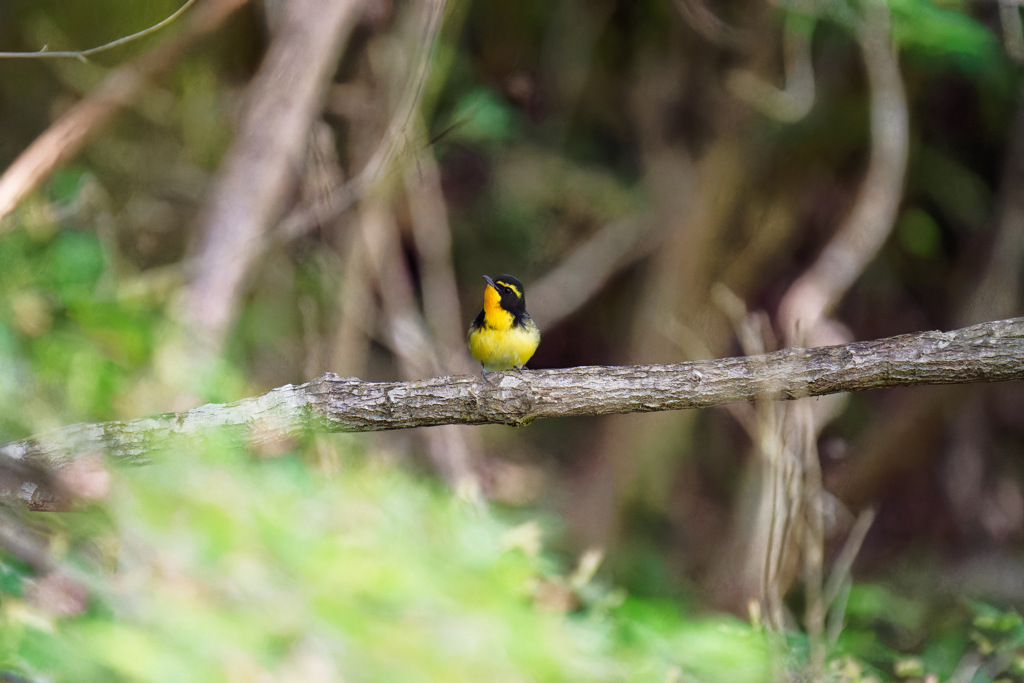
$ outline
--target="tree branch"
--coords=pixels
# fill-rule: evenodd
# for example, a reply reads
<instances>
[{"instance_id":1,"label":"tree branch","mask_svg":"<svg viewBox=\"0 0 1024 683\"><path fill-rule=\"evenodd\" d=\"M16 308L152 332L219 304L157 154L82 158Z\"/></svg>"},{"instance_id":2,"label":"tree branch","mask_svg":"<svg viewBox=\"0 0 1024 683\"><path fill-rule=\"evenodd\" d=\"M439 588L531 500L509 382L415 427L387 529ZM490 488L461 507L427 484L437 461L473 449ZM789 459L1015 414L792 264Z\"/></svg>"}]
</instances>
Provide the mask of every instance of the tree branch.
<instances>
[{"instance_id":1,"label":"tree branch","mask_svg":"<svg viewBox=\"0 0 1024 683\"><path fill-rule=\"evenodd\" d=\"M173 13L156 24L137 32L117 39L96 47L77 51L50 51L47 45L35 52L0 52L0 59L61 58L74 58L84 62L88 61L88 57L123 45L151 34L163 28L173 22L187 10L197 0L186 0L186 2Z\"/></svg>"},{"instance_id":2,"label":"tree branch","mask_svg":"<svg viewBox=\"0 0 1024 683\"><path fill-rule=\"evenodd\" d=\"M0 446L0 458L58 468L85 454L100 452L124 461L145 463L152 449L167 440L221 427L235 428L250 446L263 447L310 432L371 431L451 424L497 424L522 425L539 418L690 409L757 400L786 400L844 392L900 386L1024 380L1024 317L976 325L951 332L929 331L843 345L807 349L791 348L760 355L662 365L602 366L496 373L487 380L467 375L402 382L367 382L330 373L305 384L281 386L264 395L228 404L209 404L184 412L130 421L74 425ZM0 480L0 497L25 497Z\"/></svg>"}]
</instances>

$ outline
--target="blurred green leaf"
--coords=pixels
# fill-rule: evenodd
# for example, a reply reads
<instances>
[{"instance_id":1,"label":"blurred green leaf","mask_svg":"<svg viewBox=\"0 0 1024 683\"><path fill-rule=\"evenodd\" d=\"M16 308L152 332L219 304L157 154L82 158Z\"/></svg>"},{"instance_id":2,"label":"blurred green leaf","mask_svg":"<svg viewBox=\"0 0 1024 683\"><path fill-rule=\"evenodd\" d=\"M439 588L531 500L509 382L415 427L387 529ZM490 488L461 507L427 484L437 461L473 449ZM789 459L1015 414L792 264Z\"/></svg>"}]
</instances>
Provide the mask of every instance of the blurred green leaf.
<instances>
[{"instance_id":1,"label":"blurred green leaf","mask_svg":"<svg viewBox=\"0 0 1024 683\"><path fill-rule=\"evenodd\" d=\"M906 49L920 51L927 57L938 58L953 58L958 65L973 72L980 72L984 67L1002 66L1001 51L998 40L990 31L968 14L966 5L944 6L929 0L887 0L893 19L893 36L897 43Z\"/></svg>"},{"instance_id":2,"label":"blurred green leaf","mask_svg":"<svg viewBox=\"0 0 1024 683\"><path fill-rule=\"evenodd\" d=\"M689 676L699 680L720 680L724 676L732 681L763 681L771 678L772 655L764 633L751 628L749 624L731 617L716 617L700 619L684 618L673 604L656 601L644 601L630 598L626 600L622 607L611 612L617 620L618 636L624 646L637 649L649 663L661 662L661 680L665 675L664 671L675 670L686 680Z\"/></svg>"},{"instance_id":3,"label":"blurred green leaf","mask_svg":"<svg viewBox=\"0 0 1024 683\"><path fill-rule=\"evenodd\" d=\"M146 362L152 354L154 345L154 329L159 321L151 312L117 302L88 299L73 301L69 307L69 317L78 324L84 338L94 342L106 357L129 366L137 366Z\"/></svg>"},{"instance_id":4,"label":"blurred green leaf","mask_svg":"<svg viewBox=\"0 0 1024 683\"><path fill-rule=\"evenodd\" d=\"M491 90L477 86L464 94L458 102L452 115L451 132L446 135L456 139L479 142L499 142L509 140L513 135L513 113L508 103Z\"/></svg>"},{"instance_id":5,"label":"blurred green leaf","mask_svg":"<svg viewBox=\"0 0 1024 683\"><path fill-rule=\"evenodd\" d=\"M941 236L939 227L933 218L925 211L915 208L911 208L903 213L897 226L897 232L900 242L907 251L916 256L923 259L934 258L938 253L941 246Z\"/></svg>"},{"instance_id":6,"label":"blurred green leaf","mask_svg":"<svg viewBox=\"0 0 1024 683\"><path fill-rule=\"evenodd\" d=\"M90 233L66 230L59 233L51 246L43 282L52 285L57 293L64 299L88 295L107 266L107 260L102 247L96 236Z\"/></svg>"},{"instance_id":7,"label":"blurred green leaf","mask_svg":"<svg viewBox=\"0 0 1024 683\"><path fill-rule=\"evenodd\" d=\"M78 196L85 182L92 176L85 168L71 168L57 169L48 183L49 196L57 203L66 204L73 202Z\"/></svg>"},{"instance_id":8,"label":"blurred green leaf","mask_svg":"<svg viewBox=\"0 0 1024 683\"><path fill-rule=\"evenodd\" d=\"M926 615L926 609L923 604L913 599L895 594L889 587L878 584L855 584L852 588L848 599L846 612L850 619L862 619L868 622L881 620L913 629L922 623Z\"/></svg>"},{"instance_id":9,"label":"blurred green leaf","mask_svg":"<svg viewBox=\"0 0 1024 683\"><path fill-rule=\"evenodd\" d=\"M12 596L19 596L22 594L23 582L24 577L29 574L30 568L23 563L15 559L0 556L0 594Z\"/></svg>"},{"instance_id":10,"label":"blurred green leaf","mask_svg":"<svg viewBox=\"0 0 1024 683\"><path fill-rule=\"evenodd\" d=\"M934 202L948 218L956 221L970 229L980 229L989 212L992 201L992 192L986 182L962 162L933 147L923 145L914 155L911 179L926 196L929 202Z\"/></svg>"}]
</instances>

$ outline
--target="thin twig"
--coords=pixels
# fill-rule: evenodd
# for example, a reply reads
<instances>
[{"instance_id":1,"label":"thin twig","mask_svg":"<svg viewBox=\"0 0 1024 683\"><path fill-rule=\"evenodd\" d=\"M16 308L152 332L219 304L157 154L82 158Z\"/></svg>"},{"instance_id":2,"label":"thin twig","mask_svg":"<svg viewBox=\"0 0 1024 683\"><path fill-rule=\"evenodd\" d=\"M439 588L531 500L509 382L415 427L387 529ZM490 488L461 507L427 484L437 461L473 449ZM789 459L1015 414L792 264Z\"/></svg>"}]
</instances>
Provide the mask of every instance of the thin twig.
<instances>
[{"instance_id":1,"label":"thin twig","mask_svg":"<svg viewBox=\"0 0 1024 683\"><path fill-rule=\"evenodd\" d=\"M136 59L111 71L95 90L68 110L19 155L0 177L0 219L11 213L24 197L34 190L61 165L73 157L112 120L115 114L138 96L147 82L175 65L192 44L214 30L247 0L211 0L204 3L194 12L178 35ZM0 222L0 233L12 227L13 222Z\"/></svg>"},{"instance_id":2,"label":"thin twig","mask_svg":"<svg viewBox=\"0 0 1024 683\"><path fill-rule=\"evenodd\" d=\"M810 652L808 668L811 680L823 680L826 657L824 634L827 605L822 599L824 570L824 550L825 528L822 504L825 493L822 484L822 475L817 443L819 430L815 422L812 407L808 402L793 403L790 408L802 431L800 441L803 477L794 494L802 496L800 502L804 524L800 545L803 552L803 563L805 590L805 626L810 642Z\"/></svg>"},{"instance_id":3,"label":"thin twig","mask_svg":"<svg viewBox=\"0 0 1024 683\"><path fill-rule=\"evenodd\" d=\"M826 608L832 608L843 590L843 585L850 582L853 563L876 516L876 509L872 507L867 507L857 517L839 554L833 565L833 568L828 580L823 589L823 600Z\"/></svg>"},{"instance_id":4,"label":"thin twig","mask_svg":"<svg viewBox=\"0 0 1024 683\"><path fill-rule=\"evenodd\" d=\"M138 32L115 40L99 46L79 51L49 51L47 45L36 52L0 52L0 59L74 58L86 62L88 57L123 45L151 34L163 28L173 22L187 10L197 0L187 0L180 8L160 22Z\"/></svg>"}]
</instances>

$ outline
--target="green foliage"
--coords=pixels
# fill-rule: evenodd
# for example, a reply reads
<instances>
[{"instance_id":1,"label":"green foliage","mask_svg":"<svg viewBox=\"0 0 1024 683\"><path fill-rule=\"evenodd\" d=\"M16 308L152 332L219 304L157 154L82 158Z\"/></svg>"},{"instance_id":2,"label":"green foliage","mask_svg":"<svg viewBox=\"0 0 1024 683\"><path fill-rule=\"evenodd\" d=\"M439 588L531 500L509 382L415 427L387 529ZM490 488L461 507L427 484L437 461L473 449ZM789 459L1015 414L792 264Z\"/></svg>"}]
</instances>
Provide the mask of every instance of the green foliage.
<instances>
[{"instance_id":1,"label":"green foliage","mask_svg":"<svg viewBox=\"0 0 1024 683\"><path fill-rule=\"evenodd\" d=\"M452 135L457 139L478 142L495 142L506 141L513 137L515 125L514 113L508 103L499 98L492 91L478 87L470 90L458 101L453 114L454 127Z\"/></svg>"},{"instance_id":2,"label":"green foliage","mask_svg":"<svg viewBox=\"0 0 1024 683\"><path fill-rule=\"evenodd\" d=\"M97 421L137 416L135 404L152 383L154 354L169 324L164 315L165 296L142 285L142 294L131 293L134 271L124 263L116 245L65 217L95 179L83 169L73 168L58 172L48 185L46 193L27 202L16 215L18 227L5 234L0 249L0 440L11 440L45 428L80 420ZM236 367L227 361L196 380L195 391L206 400L224 402L237 399L247 391ZM254 310L276 322L259 328L278 331L280 336L293 329L281 324L295 308L279 297ZM267 342L263 334L243 326L236 354L244 356ZM273 311L264 310L273 302Z\"/></svg>"},{"instance_id":3,"label":"green foliage","mask_svg":"<svg viewBox=\"0 0 1024 683\"><path fill-rule=\"evenodd\" d=\"M295 680L310 666L334 679L377 680L664 680L670 670L701 679L764 680L771 662L764 637L740 621L720 618L692 620L667 605L631 599L620 607L600 608L601 599L575 615L545 608L534 596L539 581L558 579L546 575L551 559L521 548L512 525L400 470L356 454L355 439L339 438L311 445L304 456L327 458L338 472L329 477L297 453L265 462L223 443L174 449L149 467L118 470L105 528L96 533L94 514L57 532L70 549L62 561L89 566L90 608L79 614L55 617L23 595L17 576L27 569L3 564L2 661L24 674L53 676L57 680L215 680L269 673Z\"/></svg>"},{"instance_id":4,"label":"green foliage","mask_svg":"<svg viewBox=\"0 0 1024 683\"><path fill-rule=\"evenodd\" d=\"M969 15L964 5L956 3L941 4L926 0L888 0L888 5L893 16L893 34L896 41L906 49L916 51L929 58L952 61L961 68L980 76L983 71L1002 64L1002 56L999 44L994 35Z\"/></svg>"},{"instance_id":5,"label":"green foliage","mask_svg":"<svg viewBox=\"0 0 1024 683\"><path fill-rule=\"evenodd\" d=\"M154 303L118 301L108 278L113 260L109 248L95 234L60 224L50 217L50 207L30 206L20 228L6 235L0 254L0 366L11 369L0 377L0 405L5 409L0 434L11 438L36 429L50 419L109 419L116 416L115 402L131 385L134 378L148 362L153 351L155 326L160 316ZM82 173L64 172L53 183L53 196L69 202L82 182ZM60 417L43 413L42 406L60 407Z\"/></svg>"},{"instance_id":6,"label":"green foliage","mask_svg":"<svg viewBox=\"0 0 1024 683\"><path fill-rule=\"evenodd\" d=\"M987 671L992 677L1005 676L1020 680L1024 675L1024 618L1015 610L1006 611L988 604L975 602L970 605L975 613L972 630L970 637L980 655L987 659Z\"/></svg>"},{"instance_id":7,"label":"green foliage","mask_svg":"<svg viewBox=\"0 0 1024 683\"><path fill-rule=\"evenodd\" d=\"M897 227L897 234L901 243L906 250L915 256L924 259L935 257L941 247L941 237L940 230L934 219L926 212L919 209L910 209L903 214Z\"/></svg>"},{"instance_id":8,"label":"green foliage","mask_svg":"<svg viewBox=\"0 0 1024 683\"><path fill-rule=\"evenodd\" d=\"M659 602L630 599L615 613L617 636L623 646L642 661L647 661L647 674L653 674L663 666L682 675L683 680L723 680L723 676L735 682L770 680L773 662L769 639L761 632L751 629L749 625L734 618L722 616L697 620L684 618L673 605Z\"/></svg>"},{"instance_id":9,"label":"green foliage","mask_svg":"<svg viewBox=\"0 0 1024 683\"><path fill-rule=\"evenodd\" d=\"M908 678L933 676L947 681L965 661L976 667L985 680L995 680L1001 677L1019 678L1024 670L1024 619L1014 610L1006 610L981 602L958 603L940 607L927 593L907 595L897 593L885 585L864 583L853 586L847 606L847 623L834 654L837 661L845 657L847 662L856 662L860 671L871 670L881 677Z\"/></svg>"},{"instance_id":10,"label":"green foliage","mask_svg":"<svg viewBox=\"0 0 1024 683\"><path fill-rule=\"evenodd\" d=\"M915 183L913 190L921 192L929 202L938 206L949 220L956 221L973 230L978 230L987 216L992 203L992 192L981 178L967 166L934 147L922 146L913 156L912 176Z\"/></svg>"}]
</instances>

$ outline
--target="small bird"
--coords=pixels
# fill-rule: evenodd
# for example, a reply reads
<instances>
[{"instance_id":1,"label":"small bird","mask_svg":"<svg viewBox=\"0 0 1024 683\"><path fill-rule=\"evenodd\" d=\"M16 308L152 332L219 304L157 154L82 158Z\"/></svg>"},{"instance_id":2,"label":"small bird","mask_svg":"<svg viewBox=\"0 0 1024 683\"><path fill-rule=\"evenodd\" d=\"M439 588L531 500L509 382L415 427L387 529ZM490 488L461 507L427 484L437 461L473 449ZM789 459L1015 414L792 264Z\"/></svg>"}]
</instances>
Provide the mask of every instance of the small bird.
<instances>
[{"instance_id":1,"label":"small bird","mask_svg":"<svg viewBox=\"0 0 1024 683\"><path fill-rule=\"evenodd\" d=\"M495 280L485 274L484 308L475 318L468 332L468 343L472 356L481 362L484 372L504 371L514 368L521 369L533 355L540 342L540 331L526 310L523 284L517 279L509 275L501 275Z\"/></svg>"}]
</instances>

